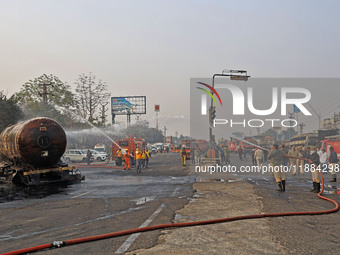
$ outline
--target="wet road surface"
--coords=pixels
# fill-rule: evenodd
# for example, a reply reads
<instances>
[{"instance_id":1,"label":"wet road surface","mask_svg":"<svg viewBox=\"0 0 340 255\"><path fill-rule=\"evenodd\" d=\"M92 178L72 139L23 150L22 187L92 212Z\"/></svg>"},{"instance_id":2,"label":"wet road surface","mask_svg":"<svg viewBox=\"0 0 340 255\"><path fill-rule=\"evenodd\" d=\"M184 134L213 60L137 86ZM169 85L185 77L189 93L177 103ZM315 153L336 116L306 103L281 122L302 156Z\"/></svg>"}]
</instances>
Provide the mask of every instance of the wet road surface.
<instances>
[{"instance_id":1,"label":"wet road surface","mask_svg":"<svg viewBox=\"0 0 340 255\"><path fill-rule=\"evenodd\" d=\"M56 188L47 192L43 191L20 192L14 187L12 193L5 196L0 204L0 219L2 226L0 233L0 252L4 252L51 242L57 240L65 240L119 231L134 228L171 222L181 216L174 213L184 207L188 202L198 200L192 186L195 181L204 182L246 182L253 185L257 196L261 199L264 212L301 211L328 209L332 206L327 202L315 199L315 194L310 192L312 184L309 174L295 176L287 175L287 193L275 192L276 186L273 176L269 173L265 174L245 173L203 175L194 173L194 167L181 167L178 154L169 154L153 156L149 169L143 169L141 174L136 174L135 170L124 171L119 169L101 168L81 168L87 179L80 184L72 185L64 189ZM331 215L317 216L318 218L310 216L286 218L268 219L272 237L278 244L283 254L311 254L307 244L316 243L315 252L340 250L339 212ZM130 251L151 247L156 244L161 231L151 232L110 239L45 251L44 254L119 254ZM340 202L337 192L337 184L333 184L326 188L326 194ZM243 165L250 165L250 160L240 161L236 155L232 155L232 163L238 166ZM324 237L305 235L319 230L331 234ZM329 185L330 175L325 175L326 184Z\"/></svg>"},{"instance_id":2,"label":"wet road surface","mask_svg":"<svg viewBox=\"0 0 340 255\"><path fill-rule=\"evenodd\" d=\"M142 169L142 174L137 174L133 169L127 170L104 168L81 168L82 173L86 176L86 180L79 184L71 185L66 188L56 188L52 190L36 190L31 193L12 187L11 194L6 193L6 198L0 204L1 213L0 218L2 225L0 232L0 252L4 252L51 242L55 240L64 240L108 233L144 226L171 222L175 216L175 211L184 206L193 194L192 185L196 178L188 176L189 168L181 166L179 156L175 154L169 155L156 155L152 158L148 169ZM44 254L105 254L122 253L128 250L149 247L155 244L160 231L135 236L125 243L129 236L84 244L45 251Z\"/></svg>"}]
</instances>

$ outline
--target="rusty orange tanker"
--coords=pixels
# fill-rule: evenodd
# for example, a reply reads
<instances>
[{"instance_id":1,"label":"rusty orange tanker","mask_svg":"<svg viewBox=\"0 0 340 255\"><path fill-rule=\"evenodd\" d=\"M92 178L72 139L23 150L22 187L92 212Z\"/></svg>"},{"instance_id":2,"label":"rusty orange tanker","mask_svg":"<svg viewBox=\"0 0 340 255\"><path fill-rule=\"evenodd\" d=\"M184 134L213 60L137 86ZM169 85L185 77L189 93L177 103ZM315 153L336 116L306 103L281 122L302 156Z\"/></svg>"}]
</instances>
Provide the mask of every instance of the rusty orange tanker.
<instances>
[{"instance_id":1,"label":"rusty orange tanker","mask_svg":"<svg viewBox=\"0 0 340 255\"><path fill-rule=\"evenodd\" d=\"M2 159L0 166L0 177L8 181L12 181L17 184L34 185L56 182L68 182L80 178L80 175L74 173L74 167L69 167L60 160L65 150L67 141L64 129L53 119L39 117L7 127L0 135L0 152Z\"/></svg>"}]
</instances>

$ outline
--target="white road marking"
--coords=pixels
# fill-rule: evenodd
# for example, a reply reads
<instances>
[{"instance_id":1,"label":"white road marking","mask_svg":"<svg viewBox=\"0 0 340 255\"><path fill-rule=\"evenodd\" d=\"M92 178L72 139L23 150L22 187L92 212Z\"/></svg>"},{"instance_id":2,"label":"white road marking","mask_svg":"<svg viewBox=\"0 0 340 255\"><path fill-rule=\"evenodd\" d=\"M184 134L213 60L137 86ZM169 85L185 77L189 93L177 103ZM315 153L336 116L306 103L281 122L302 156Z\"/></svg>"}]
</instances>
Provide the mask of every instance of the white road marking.
<instances>
[{"instance_id":1,"label":"white road marking","mask_svg":"<svg viewBox=\"0 0 340 255\"><path fill-rule=\"evenodd\" d=\"M115 254L122 254L126 252L133 243L138 237L141 233L136 233L129 236L129 238L116 250ZM166 205L162 203L158 208L143 224L138 227L140 228L147 227L161 211L162 211L165 206ZM175 196L180 189L180 187L178 187L171 193L170 197L175 197Z\"/></svg>"},{"instance_id":2,"label":"white road marking","mask_svg":"<svg viewBox=\"0 0 340 255\"><path fill-rule=\"evenodd\" d=\"M171 197L175 197L176 193L180 190L180 187L177 187L172 193L170 196Z\"/></svg>"},{"instance_id":3,"label":"white road marking","mask_svg":"<svg viewBox=\"0 0 340 255\"><path fill-rule=\"evenodd\" d=\"M91 192L86 192L79 195L71 197L73 198L76 198L87 194Z\"/></svg>"},{"instance_id":4,"label":"white road marking","mask_svg":"<svg viewBox=\"0 0 340 255\"><path fill-rule=\"evenodd\" d=\"M129 238L116 250L115 254L121 254L125 253L137 238L141 233L136 233L129 236ZM156 217L163 209L166 206L162 203L158 208L143 224L138 227L140 228L147 227Z\"/></svg>"}]
</instances>

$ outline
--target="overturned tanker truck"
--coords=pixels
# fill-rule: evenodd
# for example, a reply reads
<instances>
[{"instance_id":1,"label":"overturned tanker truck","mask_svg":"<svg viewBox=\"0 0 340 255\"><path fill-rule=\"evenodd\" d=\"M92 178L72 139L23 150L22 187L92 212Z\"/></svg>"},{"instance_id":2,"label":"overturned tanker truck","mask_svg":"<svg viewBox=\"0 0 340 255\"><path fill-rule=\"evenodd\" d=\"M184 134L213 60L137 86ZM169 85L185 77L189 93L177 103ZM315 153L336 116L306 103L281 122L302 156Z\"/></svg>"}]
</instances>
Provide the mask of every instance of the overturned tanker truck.
<instances>
[{"instance_id":1,"label":"overturned tanker truck","mask_svg":"<svg viewBox=\"0 0 340 255\"><path fill-rule=\"evenodd\" d=\"M84 178L81 173L75 170L75 167L70 167L60 159L65 151L67 141L64 129L54 120L47 118L39 117L7 127L0 135L0 156L2 160L0 160L0 178L6 182L12 182L18 185L37 185L61 182L71 183L78 182Z\"/></svg>"}]
</instances>

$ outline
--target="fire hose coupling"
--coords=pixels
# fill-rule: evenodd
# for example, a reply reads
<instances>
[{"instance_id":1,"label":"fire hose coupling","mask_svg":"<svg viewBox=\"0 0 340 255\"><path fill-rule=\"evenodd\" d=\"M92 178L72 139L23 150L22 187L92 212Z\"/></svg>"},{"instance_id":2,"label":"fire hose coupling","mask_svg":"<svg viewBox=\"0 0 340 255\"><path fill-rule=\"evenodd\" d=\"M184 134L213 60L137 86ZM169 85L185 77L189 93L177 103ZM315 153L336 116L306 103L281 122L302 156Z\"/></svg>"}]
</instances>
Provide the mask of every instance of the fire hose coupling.
<instances>
[{"instance_id":1,"label":"fire hose coupling","mask_svg":"<svg viewBox=\"0 0 340 255\"><path fill-rule=\"evenodd\" d=\"M51 243L51 248L59 248L65 245L65 242L63 241L53 241L55 242Z\"/></svg>"}]
</instances>

